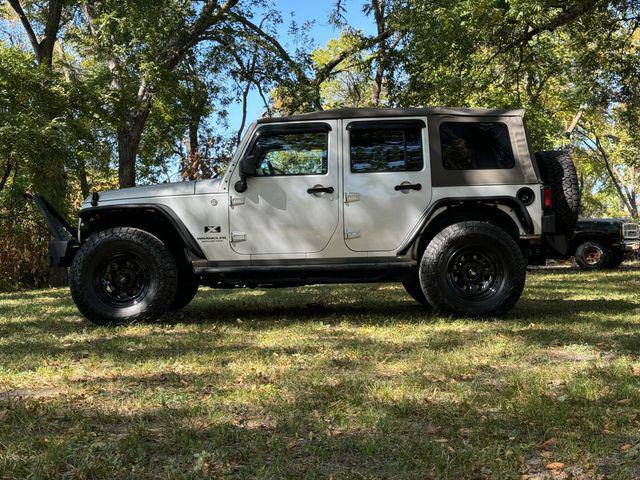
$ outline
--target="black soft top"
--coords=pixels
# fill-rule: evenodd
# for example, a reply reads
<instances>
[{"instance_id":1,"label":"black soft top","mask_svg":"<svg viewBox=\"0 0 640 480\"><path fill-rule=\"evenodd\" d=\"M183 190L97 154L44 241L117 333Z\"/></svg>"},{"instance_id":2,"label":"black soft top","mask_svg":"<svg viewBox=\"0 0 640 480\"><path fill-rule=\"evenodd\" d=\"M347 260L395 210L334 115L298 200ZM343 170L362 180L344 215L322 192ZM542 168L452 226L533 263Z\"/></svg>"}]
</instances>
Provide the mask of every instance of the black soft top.
<instances>
[{"instance_id":1,"label":"black soft top","mask_svg":"<svg viewBox=\"0 0 640 480\"><path fill-rule=\"evenodd\" d=\"M267 117L256 120L258 124L293 121L320 120L363 118L400 117L415 116L448 115L459 116L481 117L485 116L494 117L523 117L525 112L521 109L479 109L463 108L441 107L429 107L425 108L343 108L319 111L308 113L279 117Z\"/></svg>"}]
</instances>

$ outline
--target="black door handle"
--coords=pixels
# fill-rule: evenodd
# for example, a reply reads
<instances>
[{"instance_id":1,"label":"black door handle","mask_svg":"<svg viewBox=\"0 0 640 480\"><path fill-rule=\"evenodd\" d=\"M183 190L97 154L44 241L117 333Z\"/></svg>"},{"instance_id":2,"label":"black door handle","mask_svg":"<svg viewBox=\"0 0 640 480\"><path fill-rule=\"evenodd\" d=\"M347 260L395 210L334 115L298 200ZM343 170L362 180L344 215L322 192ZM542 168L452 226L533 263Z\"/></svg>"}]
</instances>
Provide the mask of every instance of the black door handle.
<instances>
[{"instance_id":1,"label":"black door handle","mask_svg":"<svg viewBox=\"0 0 640 480\"><path fill-rule=\"evenodd\" d=\"M397 185L393 188L397 191L408 190L414 190L418 191L422 189L422 185L419 183L415 184L403 184Z\"/></svg>"},{"instance_id":2,"label":"black door handle","mask_svg":"<svg viewBox=\"0 0 640 480\"><path fill-rule=\"evenodd\" d=\"M307 189L307 193L311 194L320 193L330 193L328 194L334 193L334 188L330 186L331 187L314 187Z\"/></svg>"}]
</instances>

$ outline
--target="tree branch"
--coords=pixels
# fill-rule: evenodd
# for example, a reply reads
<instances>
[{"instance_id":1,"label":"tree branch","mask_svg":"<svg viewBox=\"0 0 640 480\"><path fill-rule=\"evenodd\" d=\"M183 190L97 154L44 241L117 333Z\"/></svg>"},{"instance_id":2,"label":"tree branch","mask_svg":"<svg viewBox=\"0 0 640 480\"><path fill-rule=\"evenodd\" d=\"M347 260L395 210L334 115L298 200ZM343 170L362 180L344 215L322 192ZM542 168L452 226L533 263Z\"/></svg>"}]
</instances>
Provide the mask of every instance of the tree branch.
<instances>
[{"instance_id":1,"label":"tree branch","mask_svg":"<svg viewBox=\"0 0 640 480\"><path fill-rule=\"evenodd\" d=\"M304 83L312 83L308 77L300 67L299 63L294 60L278 40L273 36L265 31L260 27L241 15L231 13L230 16L239 23L247 28L259 37L259 39L264 40L269 48L293 70L299 82Z\"/></svg>"},{"instance_id":2,"label":"tree branch","mask_svg":"<svg viewBox=\"0 0 640 480\"><path fill-rule=\"evenodd\" d=\"M21 5L19 0L8 0L10 5L11 5L18 16L26 32L35 54L37 60L39 64L41 60L40 51L40 44L36 35Z\"/></svg>"},{"instance_id":3,"label":"tree branch","mask_svg":"<svg viewBox=\"0 0 640 480\"><path fill-rule=\"evenodd\" d=\"M330 74L333 69L342 62L349 57L360 51L366 50L383 41L390 37L393 33L392 30L386 30L375 37L367 39L363 42L361 44L355 45L340 52L320 68L316 70L316 77L313 82L318 85L324 81Z\"/></svg>"},{"instance_id":4,"label":"tree branch","mask_svg":"<svg viewBox=\"0 0 640 480\"><path fill-rule=\"evenodd\" d=\"M202 9L199 16L185 32L169 42L167 49L167 55L164 64L166 69L171 70L179 63L188 49L195 45L208 28L218 22L237 4L239 0L229 0L220 7L216 0L209 0Z\"/></svg>"},{"instance_id":5,"label":"tree branch","mask_svg":"<svg viewBox=\"0 0 640 480\"><path fill-rule=\"evenodd\" d=\"M603 0L578 0L576 3L568 7L564 6L561 12L556 16L545 23L529 28L523 33L510 42L500 47L492 59L501 54L505 53L518 46L527 43L540 33L547 32L551 32L575 20L581 16L590 12L601 5L607 5Z\"/></svg>"}]
</instances>

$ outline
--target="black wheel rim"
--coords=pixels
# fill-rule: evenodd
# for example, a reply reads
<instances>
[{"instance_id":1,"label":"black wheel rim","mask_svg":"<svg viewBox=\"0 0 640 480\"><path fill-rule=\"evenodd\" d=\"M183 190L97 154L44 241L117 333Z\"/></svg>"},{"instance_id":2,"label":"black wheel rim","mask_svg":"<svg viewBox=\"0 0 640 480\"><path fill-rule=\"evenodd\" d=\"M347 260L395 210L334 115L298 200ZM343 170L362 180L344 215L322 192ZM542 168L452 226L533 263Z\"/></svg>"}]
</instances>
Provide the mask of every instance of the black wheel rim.
<instances>
[{"instance_id":1,"label":"black wheel rim","mask_svg":"<svg viewBox=\"0 0 640 480\"><path fill-rule=\"evenodd\" d=\"M504 280L504 271L502 263L497 255L486 247L476 246L468 246L456 250L449 258L446 275L449 287L458 296L471 301L478 301L486 299L494 295L499 289Z\"/></svg>"},{"instance_id":2,"label":"black wheel rim","mask_svg":"<svg viewBox=\"0 0 640 480\"><path fill-rule=\"evenodd\" d=\"M101 262L95 272L94 279L94 286L98 295L102 301L111 306L119 308L135 305L145 297L149 287L148 283L149 276L148 272L140 258L132 253L122 252L113 255Z\"/></svg>"}]
</instances>

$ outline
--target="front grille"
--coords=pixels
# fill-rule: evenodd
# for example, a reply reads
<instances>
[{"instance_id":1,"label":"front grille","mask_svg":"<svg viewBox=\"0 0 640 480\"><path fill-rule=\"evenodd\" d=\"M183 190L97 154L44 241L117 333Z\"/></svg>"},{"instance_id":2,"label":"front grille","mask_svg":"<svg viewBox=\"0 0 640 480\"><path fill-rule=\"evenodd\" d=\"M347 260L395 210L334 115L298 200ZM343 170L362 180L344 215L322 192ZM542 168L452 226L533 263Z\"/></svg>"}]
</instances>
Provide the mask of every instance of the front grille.
<instances>
[{"instance_id":1,"label":"front grille","mask_svg":"<svg viewBox=\"0 0 640 480\"><path fill-rule=\"evenodd\" d=\"M636 239L640 238L640 232L637 225L634 223L629 222L623 224L622 229L623 238L628 239Z\"/></svg>"}]
</instances>

